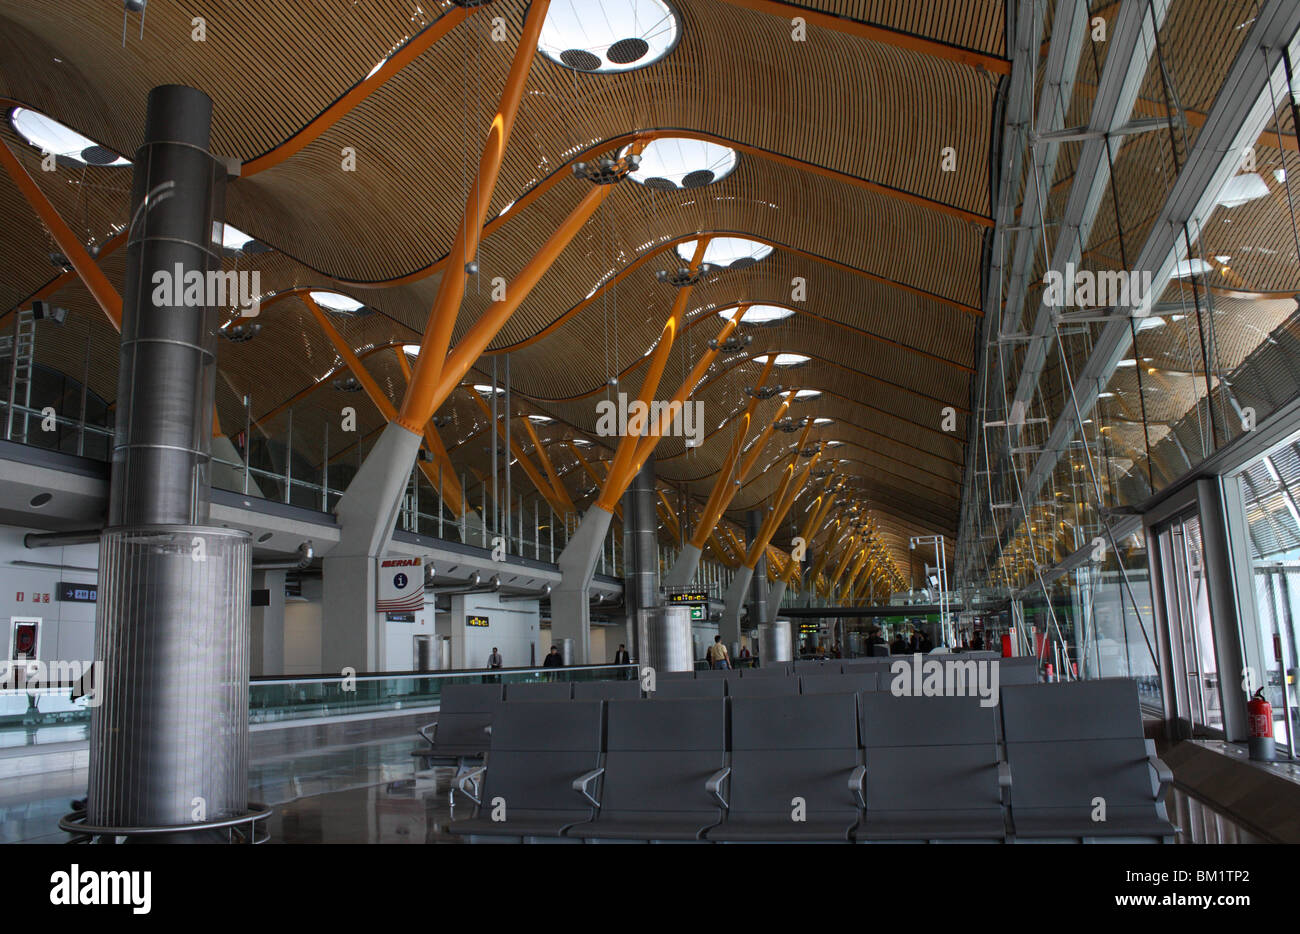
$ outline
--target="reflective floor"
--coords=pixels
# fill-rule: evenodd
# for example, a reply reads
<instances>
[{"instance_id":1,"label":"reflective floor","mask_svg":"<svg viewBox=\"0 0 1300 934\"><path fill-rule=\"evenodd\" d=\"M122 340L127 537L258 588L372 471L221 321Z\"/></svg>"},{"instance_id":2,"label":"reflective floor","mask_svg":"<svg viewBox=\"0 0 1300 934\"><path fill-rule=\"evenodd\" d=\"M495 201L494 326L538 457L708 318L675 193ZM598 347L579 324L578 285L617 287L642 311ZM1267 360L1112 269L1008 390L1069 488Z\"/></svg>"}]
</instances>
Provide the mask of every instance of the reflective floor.
<instances>
[{"instance_id":1,"label":"reflective floor","mask_svg":"<svg viewBox=\"0 0 1300 934\"><path fill-rule=\"evenodd\" d=\"M462 843L461 838L446 831L451 820L471 816L472 809L459 794L454 809L449 802L450 769L439 770L436 774L415 779L412 739L397 739L286 756L255 762L250 773L250 798L275 806L269 825L272 843ZM0 781L0 843L63 843L68 837L57 829L57 820L69 811L71 799L85 795L86 769ZM1168 798L1168 816L1180 828L1179 843L1245 843L1268 842L1176 788Z\"/></svg>"}]
</instances>

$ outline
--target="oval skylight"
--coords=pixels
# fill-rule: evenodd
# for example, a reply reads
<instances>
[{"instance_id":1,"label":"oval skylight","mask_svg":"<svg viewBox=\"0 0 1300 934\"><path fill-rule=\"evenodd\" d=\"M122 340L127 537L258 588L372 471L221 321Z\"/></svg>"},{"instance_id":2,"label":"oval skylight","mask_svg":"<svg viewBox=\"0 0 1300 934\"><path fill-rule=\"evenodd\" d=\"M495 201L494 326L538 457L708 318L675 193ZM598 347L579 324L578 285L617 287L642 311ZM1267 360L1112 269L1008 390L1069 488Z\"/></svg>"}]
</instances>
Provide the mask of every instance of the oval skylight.
<instances>
[{"instance_id":1,"label":"oval skylight","mask_svg":"<svg viewBox=\"0 0 1300 934\"><path fill-rule=\"evenodd\" d=\"M680 31L676 13L662 0L568 0L550 6L539 39L539 51L552 61L574 70L592 73L616 73L645 67L664 57L676 43Z\"/></svg>"},{"instance_id":2,"label":"oval skylight","mask_svg":"<svg viewBox=\"0 0 1300 934\"><path fill-rule=\"evenodd\" d=\"M255 238L229 224L218 221L213 221L213 242L220 242L224 249L236 252L242 252L255 242Z\"/></svg>"},{"instance_id":3,"label":"oval skylight","mask_svg":"<svg viewBox=\"0 0 1300 934\"><path fill-rule=\"evenodd\" d=\"M811 357L801 354L784 352L775 354L775 366L788 367L797 366L808 362ZM762 364L766 364L768 360L768 355L764 354L754 358L755 361Z\"/></svg>"},{"instance_id":4,"label":"oval skylight","mask_svg":"<svg viewBox=\"0 0 1300 934\"><path fill-rule=\"evenodd\" d=\"M340 314L354 314L359 310L364 307L364 303L341 293L330 291L311 291L308 296L323 309ZM414 351L407 351L418 353L419 345L406 345L406 347L414 347Z\"/></svg>"},{"instance_id":5,"label":"oval skylight","mask_svg":"<svg viewBox=\"0 0 1300 934\"><path fill-rule=\"evenodd\" d=\"M669 190L698 188L723 179L733 171L739 159L735 150L704 140L677 137L653 139L642 151L640 164L635 172L628 173L631 179L650 188ZM620 152L621 158L631 150L629 145Z\"/></svg>"},{"instance_id":6,"label":"oval skylight","mask_svg":"<svg viewBox=\"0 0 1300 934\"><path fill-rule=\"evenodd\" d=\"M741 269L759 262L774 250L771 245L747 238L739 237L716 237L709 240L704 252L703 262L714 266ZM676 252L680 258L689 263L694 255L696 241L692 240L677 245Z\"/></svg>"},{"instance_id":7,"label":"oval skylight","mask_svg":"<svg viewBox=\"0 0 1300 934\"><path fill-rule=\"evenodd\" d=\"M475 391L481 394L489 394L493 392L494 387L488 384L475 384L473 387ZM505 392L504 388L500 387L495 387L495 393L502 396Z\"/></svg>"},{"instance_id":8,"label":"oval skylight","mask_svg":"<svg viewBox=\"0 0 1300 934\"><path fill-rule=\"evenodd\" d=\"M1269 189L1261 176L1256 173L1248 173L1234 176L1227 182L1216 201L1218 205L1230 208L1235 207L1268 195Z\"/></svg>"},{"instance_id":9,"label":"oval skylight","mask_svg":"<svg viewBox=\"0 0 1300 934\"><path fill-rule=\"evenodd\" d=\"M1178 262L1172 274L1172 278L1183 278L1194 275L1200 275L1212 271L1212 267L1199 258L1192 258L1189 260L1185 259Z\"/></svg>"},{"instance_id":10,"label":"oval skylight","mask_svg":"<svg viewBox=\"0 0 1300 934\"><path fill-rule=\"evenodd\" d=\"M39 112L16 106L10 113L10 121L16 132L31 145L45 153L49 153L80 165L91 165L103 167L131 166L130 160L124 159L68 127Z\"/></svg>"},{"instance_id":11,"label":"oval skylight","mask_svg":"<svg viewBox=\"0 0 1300 934\"><path fill-rule=\"evenodd\" d=\"M793 396L796 401L809 401L817 398L822 395L821 391L810 389L799 389L794 392Z\"/></svg>"},{"instance_id":12,"label":"oval skylight","mask_svg":"<svg viewBox=\"0 0 1300 934\"><path fill-rule=\"evenodd\" d=\"M528 417L529 421L535 424L541 424L543 425L552 423L554 419L547 416L535 414L530 414Z\"/></svg>"},{"instance_id":13,"label":"oval skylight","mask_svg":"<svg viewBox=\"0 0 1300 934\"><path fill-rule=\"evenodd\" d=\"M409 343L401 346L404 353L410 356L418 356L421 348L420 344Z\"/></svg>"},{"instance_id":14,"label":"oval skylight","mask_svg":"<svg viewBox=\"0 0 1300 934\"><path fill-rule=\"evenodd\" d=\"M793 309L778 305L762 304L756 304L748 306L741 318L741 323L751 325L761 325L773 323L789 317L796 313ZM727 320L731 318L734 313L736 305L717 312L719 316Z\"/></svg>"},{"instance_id":15,"label":"oval skylight","mask_svg":"<svg viewBox=\"0 0 1300 934\"><path fill-rule=\"evenodd\" d=\"M826 417L820 417L812 419L814 426L824 426L833 423L833 419Z\"/></svg>"}]
</instances>

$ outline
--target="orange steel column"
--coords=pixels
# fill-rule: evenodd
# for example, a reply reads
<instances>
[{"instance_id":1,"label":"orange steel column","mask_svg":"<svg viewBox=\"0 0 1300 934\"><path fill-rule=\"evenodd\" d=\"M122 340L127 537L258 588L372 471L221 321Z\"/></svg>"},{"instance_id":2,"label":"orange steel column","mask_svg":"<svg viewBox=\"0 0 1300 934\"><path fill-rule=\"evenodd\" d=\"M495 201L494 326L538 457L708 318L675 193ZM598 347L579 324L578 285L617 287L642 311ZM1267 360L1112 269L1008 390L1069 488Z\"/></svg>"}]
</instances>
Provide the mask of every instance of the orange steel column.
<instances>
[{"instance_id":1,"label":"orange steel column","mask_svg":"<svg viewBox=\"0 0 1300 934\"><path fill-rule=\"evenodd\" d=\"M620 483L624 489L629 484L671 425L670 414L661 415L659 424L637 442L632 461ZM703 354L668 403L669 414L672 407L685 405L689 397L717 356L719 350L709 349ZM728 338L738 325L741 317L748 306L741 305L720 330L715 343L720 344Z\"/></svg>"},{"instance_id":2,"label":"orange steel column","mask_svg":"<svg viewBox=\"0 0 1300 934\"><path fill-rule=\"evenodd\" d=\"M23 196L34 210L93 297L119 332L121 328L122 299L76 235L62 219L53 205L40 189L5 143L0 142L0 161Z\"/></svg>"},{"instance_id":3,"label":"orange steel column","mask_svg":"<svg viewBox=\"0 0 1300 934\"><path fill-rule=\"evenodd\" d=\"M732 474L757 407L762 401L756 394L746 406L731 447L701 514L690 544L702 550L724 508L722 504L729 488L735 485ZM755 388L756 392L764 385L774 365L775 355L770 355Z\"/></svg>"},{"instance_id":4,"label":"orange steel column","mask_svg":"<svg viewBox=\"0 0 1300 934\"><path fill-rule=\"evenodd\" d=\"M395 407L316 302L306 292L299 296L314 316L325 335L386 421L391 421L396 415ZM448 457L435 433L433 439L437 444L430 447L442 463L444 470L444 495L448 500L447 504L456 515L462 515L464 507L463 499ZM436 476L427 462L419 461L419 465L431 483L437 484Z\"/></svg>"},{"instance_id":5,"label":"orange steel column","mask_svg":"<svg viewBox=\"0 0 1300 934\"><path fill-rule=\"evenodd\" d=\"M664 326L655 348L638 396L638 402L647 407L653 401L683 318L688 300L693 288L688 285L680 288L669 317ZM635 436L625 434L618 445L609 475L595 505L610 513L633 474L627 472L627 466L634 456L638 441ZM708 241L708 237L700 237L696 242L694 253L689 268L692 275L699 271Z\"/></svg>"},{"instance_id":6,"label":"orange steel column","mask_svg":"<svg viewBox=\"0 0 1300 934\"><path fill-rule=\"evenodd\" d=\"M613 186L609 185L595 185L566 218L506 288L506 300L494 303L477 320L447 357L436 380L436 385L428 403L430 416L452 392L542 277L600 205Z\"/></svg>"},{"instance_id":7,"label":"orange steel column","mask_svg":"<svg viewBox=\"0 0 1300 934\"><path fill-rule=\"evenodd\" d=\"M535 430L530 419L525 415L522 419L522 424L535 447L538 458L558 501L564 505L564 511L577 511L566 488L562 482L545 448Z\"/></svg>"},{"instance_id":8,"label":"orange steel column","mask_svg":"<svg viewBox=\"0 0 1300 934\"><path fill-rule=\"evenodd\" d=\"M808 517L800 533L806 547L818 529L836 498L835 493L831 492L831 486L834 478L831 474L827 479L820 497L822 502L814 508L810 508ZM793 572L801 563L793 560L793 555L779 580L788 585L793 576Z\"/></svg>"},{"instance_id":9,"label":"orange steel column","mask_svg":"<svg viewBox=\"0 0 1300 934\"><path fill-rule=\"evenodd\" d=\"M479 167L431 310L412 379L404 396L398 423L417 435L434 412L434 391L441 373L465 290L468 263L476 253L481 232L538 43L540 33L551 0L532 0L492 126L481 156Z\"/></svg>"},{"instance_id":10,"label":"orange steel column","mask_svg":"<svg viewBox=\"0 0 1300 934\"><path fill-rule=\"evenodd\" d=\"M761 528L759 537L750 550L746 563L748 567L754 567L763 551L767 547L777 528L784 519L821 455L820 450L809 459L796 481L792 482L784 496L775 503L773 511L769 514Z\"/></svg>"},{"instance_id":11,"label":"orange steel column","mask_svg":"<svg viewBox=\"0 0 1300 934\"><path fill-rule=\"evenodd\" d=\"M439 490L453 514L459 517L464 513L466 506L465 495L450 459L449 454L432 422L428 421L424 425L423 434L426 445L433 454L439 466L439 471L436 475L432 468L424 461L419 462L422 471L435 489ZM409 384L412 372L410 364L403 349L399 346L392 348L405 378Z\"/></svg>"}]
</instances>

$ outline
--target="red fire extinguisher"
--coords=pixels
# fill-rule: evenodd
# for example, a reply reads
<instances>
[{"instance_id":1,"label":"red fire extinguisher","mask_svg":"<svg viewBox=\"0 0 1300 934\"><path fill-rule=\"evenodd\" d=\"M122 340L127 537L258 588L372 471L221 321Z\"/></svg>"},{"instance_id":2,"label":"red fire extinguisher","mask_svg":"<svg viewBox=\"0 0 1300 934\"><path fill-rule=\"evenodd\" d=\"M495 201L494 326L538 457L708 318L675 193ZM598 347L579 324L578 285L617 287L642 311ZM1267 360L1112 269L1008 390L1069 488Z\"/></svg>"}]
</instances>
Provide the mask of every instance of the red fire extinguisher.
<instances>
[{"instance_id":1,"label":"red fire extinguisher","mask_svg":"<svg viewBox=\"0 0 1300 934\"><path fill-rule=\"evenodd\" d=\"M1250 759L1271 762L1275 755L1275 742L1273 732L1273 722L1272 707L1263 696L1263 687L1260 687L1248 702L1248 740Z\"/></svg>"},{"instance_id":2,"label":"red fire extinguisher","mask_svg":"<svg viewBox=\"0 0 1300 934\"><path fill-rule=\"evenodd\" d=\"M1049 683L1054 682L1054 671L1053 664L1049 662L1045 666L1045 681Z\"/></svg>"}]
</instances>

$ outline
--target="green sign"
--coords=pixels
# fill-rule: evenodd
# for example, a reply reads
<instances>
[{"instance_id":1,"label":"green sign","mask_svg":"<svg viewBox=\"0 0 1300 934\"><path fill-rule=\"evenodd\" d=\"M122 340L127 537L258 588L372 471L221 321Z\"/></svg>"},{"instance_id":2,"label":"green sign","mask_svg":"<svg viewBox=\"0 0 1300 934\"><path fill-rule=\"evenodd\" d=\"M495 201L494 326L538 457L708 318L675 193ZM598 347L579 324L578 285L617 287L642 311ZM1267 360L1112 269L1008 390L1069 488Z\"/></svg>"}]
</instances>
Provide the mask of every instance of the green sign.
<instances>
[{"instance_id":1,"label":"green sign","mask_svg":"<svg viewBox=\"0 0 1300 934\"><path fill-rule=\"evenodd\" d=\"M705 616L705 608L702 606L691 606L691 613L690 617L692 621L704 620Z\"/></svg>"}]
</instances>

